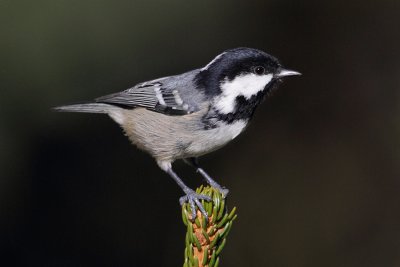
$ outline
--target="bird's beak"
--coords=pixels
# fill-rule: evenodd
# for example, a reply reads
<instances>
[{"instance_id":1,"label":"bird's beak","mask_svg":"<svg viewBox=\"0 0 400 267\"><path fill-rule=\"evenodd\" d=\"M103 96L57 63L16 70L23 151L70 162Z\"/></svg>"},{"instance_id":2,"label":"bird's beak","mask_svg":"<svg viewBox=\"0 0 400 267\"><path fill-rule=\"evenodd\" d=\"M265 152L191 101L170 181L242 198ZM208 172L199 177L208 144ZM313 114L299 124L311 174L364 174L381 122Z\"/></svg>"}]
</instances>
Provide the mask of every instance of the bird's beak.
<instances>
[{"instance_id":1,"label":"bird's beak","mask_svg":"<svg viewBox=\"0 0 400 267\"><path fill-rule=\"evenodd\" d=\"M275 75L276 78L280 78L288 76L301 75L301 73L297 72L297 71L285 69L281 69L280 72L279 72L276 74Z\"/></svg>"}]
</instances>

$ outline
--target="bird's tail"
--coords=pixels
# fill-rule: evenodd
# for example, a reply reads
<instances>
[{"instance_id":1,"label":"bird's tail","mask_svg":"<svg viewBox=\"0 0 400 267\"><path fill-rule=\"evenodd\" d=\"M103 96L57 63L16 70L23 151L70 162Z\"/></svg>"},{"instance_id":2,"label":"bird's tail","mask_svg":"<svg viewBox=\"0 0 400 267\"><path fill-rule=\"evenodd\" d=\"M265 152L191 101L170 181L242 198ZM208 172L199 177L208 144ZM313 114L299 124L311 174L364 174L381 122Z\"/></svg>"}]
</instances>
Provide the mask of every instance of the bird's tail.
<instances>
[{"instance_id":1,"label":"bird's tail","mask_svg":"<svg viewBox=\"0 0 400 267\"><path fill-rule=\"evenodd\" d=\"M77 104L62 106L57 107L53 108L54 110L62 112L72 112L93 113L103 113L108 114L115 108L114 106L102 103L88 103L84 104Z\"/></svg>"},{"instance_id":2,"label":"bird's tail","mask_svg":"<svg viewBox=\"0 0 400 267\"><path fill-rule=\"evenodd\" d=\"M123 113L123 109L120 108L116 106L103 103L88 103L84 104L76 104L56 107L52 109L62 112L71 112L92 113L100 113L107 114L115 121L120 124L123 124L125 117Z\"/></svg>"}]
</instances>

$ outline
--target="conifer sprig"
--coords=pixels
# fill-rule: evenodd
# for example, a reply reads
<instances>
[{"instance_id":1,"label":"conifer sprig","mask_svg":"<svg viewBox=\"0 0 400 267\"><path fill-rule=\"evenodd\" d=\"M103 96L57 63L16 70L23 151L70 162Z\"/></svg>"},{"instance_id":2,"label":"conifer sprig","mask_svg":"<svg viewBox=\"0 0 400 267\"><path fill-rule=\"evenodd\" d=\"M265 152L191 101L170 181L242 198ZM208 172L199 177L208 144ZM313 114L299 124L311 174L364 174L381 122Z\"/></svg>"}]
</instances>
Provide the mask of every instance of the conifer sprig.
<instances>
[{"instance_id":1,"label":"conifer sprig","mask_svg":"<svg viewBox=\"0 0 400 267\"><path fill-rule=\"evenodd\" d=\"M202 200L202 204L207 212L209 217L207 221L196 206L196 211L197 217L193 222L191 219L191 210L190 205L184 204L182 208L182 218L184 223L187 227L186 237L185 240L184 267L215 267L219 266L221 252L226 244L226 238L231 229L233 221L236 219L236 206L229 212L226 206L226 200L218 190L209 186L205 187L201 186L195 191L199 194L202 194L210 196L213 202L209 202Z\"/></svg>"}]
</instances>

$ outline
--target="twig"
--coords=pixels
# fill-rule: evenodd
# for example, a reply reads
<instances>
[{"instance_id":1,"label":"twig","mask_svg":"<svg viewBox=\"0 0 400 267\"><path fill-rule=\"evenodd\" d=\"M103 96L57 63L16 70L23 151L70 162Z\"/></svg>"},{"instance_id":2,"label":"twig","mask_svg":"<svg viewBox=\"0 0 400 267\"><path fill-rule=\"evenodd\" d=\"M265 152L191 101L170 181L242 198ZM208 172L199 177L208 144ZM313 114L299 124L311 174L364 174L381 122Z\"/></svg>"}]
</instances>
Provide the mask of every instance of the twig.
<instances>
[{"instance_id":1,"label":"twig","mask_svg":"<svg viewBox=\"0 0 400 267\"><path fill-rule=\"evenodd\" d=\"M208 222L197 208L196 209L197 217L193 223L191 219L191 207L187 204L183 205L182 210L182 219L187 228L185 243L185 256L184 267L218 267L220 260L220 254L226 243L226 238L231 229L233 221L236 219L236 206L229 212L226 206L226 200L218 190L209 186L205 187L201 186L196 191L197 193L207 195L212 198L212 202L201 201L209 216Z\"/></svg>"}]
</instances>

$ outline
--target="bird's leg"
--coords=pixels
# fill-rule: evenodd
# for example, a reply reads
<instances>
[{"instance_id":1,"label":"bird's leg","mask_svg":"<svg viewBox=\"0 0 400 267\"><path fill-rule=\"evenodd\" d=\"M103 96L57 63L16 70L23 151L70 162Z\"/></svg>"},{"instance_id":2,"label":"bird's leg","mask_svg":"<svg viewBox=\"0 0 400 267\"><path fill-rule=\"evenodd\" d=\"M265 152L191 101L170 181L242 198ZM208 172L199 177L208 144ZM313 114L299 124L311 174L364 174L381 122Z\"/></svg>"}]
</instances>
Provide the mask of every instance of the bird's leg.
<instances>
[{"instance_id":1,"label":"bird's leg","mask_svg":"<svg viewBox=\"0 0 400 267\"><path fill-rule=\"evenodd\" d=\"M198 207L200 211L206 219L207 221L208 219L208 215L200 201L202 199L206 201L211 201L211 197L205 195L199 194L198 194L193 190L187 186L186 186L182 180L172 169L171 163L159 162L158 161L159 166L172 177L175 181L182 189L184 191L186 195L180 198L179 201L182 206L186 201L190 205L192 213L191 219L194 221L196 217L196 206Z\"/></svg>"},{"instance_id":2,"label":"bird's leg","mask_svg":"<svg viewBox=\"0 0 400 267\"><path fill-rule=\"evenodd\" d=\"M229 192L229 191L227 188L223 187L220 185L205 172L204 169L199 166L197 158L193 158L195 157L192 158L184 159L184 163L185 162L196 169L196 171L202 175L204 177L208 184L220 191L223 195L225 198Z\"/></svg>"}]
</instances>

